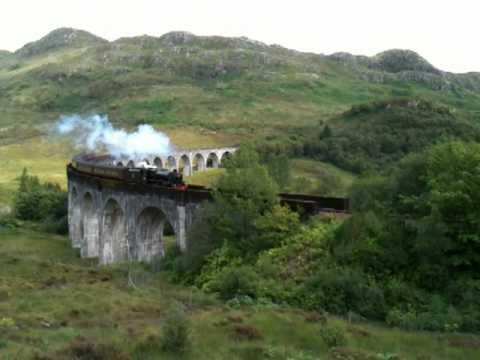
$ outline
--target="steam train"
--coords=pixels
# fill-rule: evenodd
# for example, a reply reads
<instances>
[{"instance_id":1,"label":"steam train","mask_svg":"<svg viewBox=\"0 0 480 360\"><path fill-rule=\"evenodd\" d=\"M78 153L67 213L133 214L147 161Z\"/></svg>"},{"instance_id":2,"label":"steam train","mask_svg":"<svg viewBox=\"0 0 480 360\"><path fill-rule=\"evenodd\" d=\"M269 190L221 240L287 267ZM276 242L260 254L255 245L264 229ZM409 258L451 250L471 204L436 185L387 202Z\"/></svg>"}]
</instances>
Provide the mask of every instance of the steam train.
<instances>
[{"instance_id":1,"label":"steam train","mask_svg":"<svg viewBox=\"0 0 480 360\"><path fill-rule=\"evenodd\" d=\"M183 180L183 176L175 169L171 171L167 169L160 169L155 166L141 163L136 167L125 167L105 165L109 158L108 156L98 156L88 155L86 156L79 156L73 159L70 166L79 172L89 174L106 178L119 180L133 183L154 184L164 187L173 188L180 191L185 191L188 187Z\"/></svg>"}]
</instances>

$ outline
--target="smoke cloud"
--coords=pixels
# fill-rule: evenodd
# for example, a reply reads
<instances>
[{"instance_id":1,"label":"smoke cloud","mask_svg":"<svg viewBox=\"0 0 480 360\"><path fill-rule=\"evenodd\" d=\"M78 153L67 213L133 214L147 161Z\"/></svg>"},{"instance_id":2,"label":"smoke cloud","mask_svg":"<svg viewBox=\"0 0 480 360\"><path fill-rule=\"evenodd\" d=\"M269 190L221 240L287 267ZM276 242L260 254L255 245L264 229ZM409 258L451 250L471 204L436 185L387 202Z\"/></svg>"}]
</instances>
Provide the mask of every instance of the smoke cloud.
<instances>
[{"instance_id":1,"label":"smoke cloud","mask_svg":"<svg viewBox=\"0 0 480 360\"><path fill-rule=\"evenodd\" d=\"M157 131L150 125L139 125L135 132L128 132L122 129L114 128L106 115L96 115L85 117L77 115L72 116L62 116L57 124L55 129L57 134L64 135L68 135L72 137L77 147L85 149L92 152L106 152L118 158L133 158L137 159L151 155L166 155L172 152L173 149L168 136L161 132Z\"/></svg>"}]
</instances>

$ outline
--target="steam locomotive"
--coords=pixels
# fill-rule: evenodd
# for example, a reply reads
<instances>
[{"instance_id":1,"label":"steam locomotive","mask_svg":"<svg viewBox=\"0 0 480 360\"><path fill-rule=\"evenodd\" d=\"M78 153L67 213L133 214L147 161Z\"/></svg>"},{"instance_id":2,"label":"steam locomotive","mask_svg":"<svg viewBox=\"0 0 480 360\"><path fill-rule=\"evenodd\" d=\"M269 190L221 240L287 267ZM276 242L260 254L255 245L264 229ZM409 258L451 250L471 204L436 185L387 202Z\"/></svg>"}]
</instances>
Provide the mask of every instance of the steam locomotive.
<instances>
[{"instance_id":1,"label":"steam locomotive","mask_svg":"<svg viewBox=\"0 0 480 360\"><path fill-rule=\"evenodd\" d=\"M179 190L186 190L187 186L183 180L183 176L175 169L171 171L167 169L159 169L155 167L144 167L142 168L128 168L127 170L130 176L130 179L134 178L137 182L140 178L143 183L155 184L166 187L171 187L175 188Z\"/></svg>"},{"instance_id":2,"label":"steam locomotive","mask_svg":"<svg viewBox=\"0 0 480 360\"><path fill-rule=\"evenodd\" d=\"M183 180L183 176L175 169L171 171L167 169L161 169L146 163L140 163L135 167L112 166L101 164L101 160L108 160L108 158L101 156L81 156L74 158L70 166L80 172L106 178L120 180L132 183L154 184L159 186L173 188L184 192L188 187Z\"/></svg>"}]
</instances>

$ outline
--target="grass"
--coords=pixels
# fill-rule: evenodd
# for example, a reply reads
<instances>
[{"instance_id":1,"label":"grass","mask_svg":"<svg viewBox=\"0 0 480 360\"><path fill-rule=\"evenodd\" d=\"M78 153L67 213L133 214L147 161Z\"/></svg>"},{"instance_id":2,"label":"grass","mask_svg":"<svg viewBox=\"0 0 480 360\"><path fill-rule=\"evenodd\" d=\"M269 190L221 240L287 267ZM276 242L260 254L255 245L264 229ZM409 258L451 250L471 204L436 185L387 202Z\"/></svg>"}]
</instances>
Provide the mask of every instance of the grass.
<instances>
[{"instance_id":1,"label":"grass","mask_svg":"<svg viewBox=\"0 0 480 360\"><path fill-rule=\"evenodd\" d=\"M0 173L0 204L8 204L11 202L14 190L18 187L16 180L21 174L23 168L27 168L30 174L37 175L43 181L49 181L59 183L62 187L66 187L66 166L74 151L67 143L37 136L19 143L4 146L0 146L0 168L2 169Z\"/></svg>"},{"instance_id":2,"label":"grass","mask_svg":"<svg viewBox=\"0 0 480 360\"><path fill-rule=\"evenodd\" d=\"M191 288L169 283L166 279L166 274L150 271L148 266L140 264L130 267L137 288L129 287L127 283L128 264L98 267L94 260L81 259L65 237L45 234L28 230L0 230L0 319L4 319L0 326L0 359L30 359L34 354L49 355L54 359L61 359L60 354L70 350L75 342L81 341L92 344L102 344L133 359L177 359L176 354L162 354L154 342L149 351L139 350L147 337L160 334L167 310L174 301L184 303L192 328L193 347L182 359L256 359L273 358L277 359L298 358L300 353L311 354L312 358L336 358L318 336L322 323L307 321L308 314L300 310L267 306L232 308L225 307L214 298ZM337 324L346 330L347 346L338 351L354 354L348 359L364 359L358 354L370 354L372 359L382 359L375 354L397 354L400 359L477 359L480 355L480 338L472 335L407 332L370 323L352 324L337 318L329 318L328 323ZM254 331L259 334L258 339L247 340L242 335ZM275 354L271 358L265 354Z\"/></svg>"},{"instance_id":3,"label":"grass","mask_svg":"<svg viewBox=\"0 0 480 360\"><path fill-rule=\"evenodd\" d=\"M66 188L66 179L65 166L74 154L79 151L74 149L66 142L54 137L45 137L38 135L13 144L0 146L0 198L0 206L4 207L11 204L13 193L17 187L16 178L20 175L23 168L27 168L30 173L38 176L43 181L49 181L58 183ZM324 182L333 180L336 184L335 195L344 196L354 178L352 174L341 170L329 164L307 159L294 159L292 169L295 178L306 178L309 182L306 187L302 186L302 192L318 193L319 186ZM194 128L185 128L183 129L167 129L166 131L174 143L182 147L202 147L227 145L240 138L228 134L201 132ZM198 172L186 179L188 183L211 187L223 173L223 169L210 169L203 172ZM299 191L301 189L291 189Z\"/></svg>"},{"instance_id":4,"label":"grass","mask_svg":"<svg viewBox=\"0 0 480 360\"><path fill-rule=\"evenodd\" d=\"M294 176L293 185L291 190L301 192L325 195L346 196L351 185L355 178L355 175L349 172L343 170L330 164L314 160L297 158L292 161L292 172Z\"/></svg>"},{"instance_id":5,"label":"grass","mask_svg":"<svg viewBox=\"0 0 480 360\"><path fill-rule=\"evenodd\" d=\"M34 133L31 137L24 139L16 139L14 143L0 145L0 209L11 204L13 193L18 185L16 180L25 167L30 174L38 176L41 180L59 183L62 187L66 187L66 165L71 159L73 155L81 151L72 147L68 141L40 133ZM179 147L192 148L200 148L224 146L230 146L240 140L237 136L212 132L195 128L168 128L164 131L169 135L173 143ZM209 187L222 171L215 169L204 173L198 173L190 179L188 179L189 183L194 183Z\"/></svg>"},{"instance_id":6,"label":"grass","mask_svg":"<svg viewBox=\"0 0 480 360\"><path fill-rule=\"evenodd\" d=\"M204 186L208 187L212 187L216 183L220 177L226 171L222 168L217 168L215 169L208 169L205 171L200 172L196 172L191 176L190 176L185 179L188 184L192 184Z\"/></svg>"}]
</instances>

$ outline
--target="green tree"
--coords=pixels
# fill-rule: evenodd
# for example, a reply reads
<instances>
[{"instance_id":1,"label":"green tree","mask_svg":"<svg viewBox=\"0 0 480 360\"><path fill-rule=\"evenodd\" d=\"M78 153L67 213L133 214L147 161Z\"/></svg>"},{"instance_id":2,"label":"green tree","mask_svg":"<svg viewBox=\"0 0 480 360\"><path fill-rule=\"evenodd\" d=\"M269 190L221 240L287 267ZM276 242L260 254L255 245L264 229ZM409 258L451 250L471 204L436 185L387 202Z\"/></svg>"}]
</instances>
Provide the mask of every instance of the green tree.
<instances>
[{"instance_id":1,"label":"green tree","mask_svg":"<svg viewBox=\"0 0 480 360\"><path fill-rule=\"evenodd\" d=\"M38 221L43 222L47 230L55 232L64 233L68 232L67 225L67 208L68 196L66 192L62 190L58 184L48 183L40 183L38 177L29 175L25 168L19 178L19 185L14 198L14 212L16 217L21 220Z\"/></svg>"},{"instance_id":2,"label":"green tree","mask_svg":"<svg viewBox=\"0 0 480 360\"><path fill-rule=\"evenodd\" d=\"M256 221L255 226L259 234L255 244L255 248L257 252L268 249L280 246L297 232L299 231L300 221L298 213L293 212L287 207L276 205L271 211L259 217Z\"/></svg>"},{"instance_id":3,"label":"green tree","mask_svg":"<svg viewBox=\"0 0 480 360\"><path fill-rule=\"evenodd\" d=\"M480 275L480 178L480 144L452 142L435 146L421 154L409 156L399 164L398 168L386 176L361 180L354 187L352 198L355 214L344 226L344 240L357 243L351 251L363 266L367 264L378 271L405 274L424 288L440 290L457 277L466 273ZM360 257L361 253L360 249L369 249L368 256ZM372 266L372 260L377 264Z\"/></svg>"}]
</instances>

